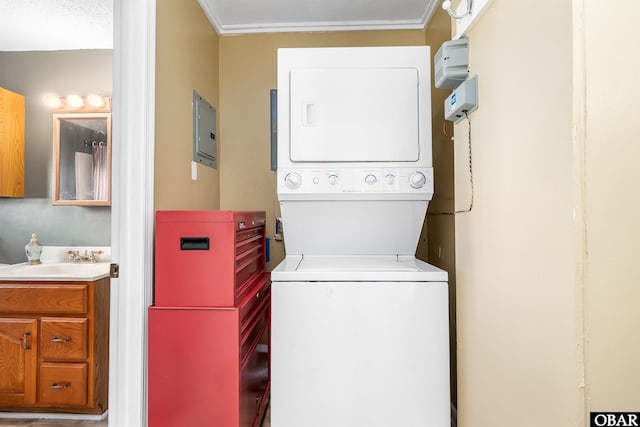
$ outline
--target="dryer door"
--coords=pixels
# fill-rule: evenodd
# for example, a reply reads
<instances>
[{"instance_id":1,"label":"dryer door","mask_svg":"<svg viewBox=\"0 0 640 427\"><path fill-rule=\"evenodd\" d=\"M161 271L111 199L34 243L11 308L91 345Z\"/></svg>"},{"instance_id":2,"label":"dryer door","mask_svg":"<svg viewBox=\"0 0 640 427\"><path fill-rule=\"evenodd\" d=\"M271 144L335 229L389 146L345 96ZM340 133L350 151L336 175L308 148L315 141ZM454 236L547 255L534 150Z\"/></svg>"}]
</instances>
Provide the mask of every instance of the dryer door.
<instances>
[{"instance_id":1,"label":"dryer door","mask_svg":"<svg viewBox=\"0 0 640 427\"><path fill-rule=\"evenodd\" d=\"M416 162L419 158L419 77L417 68L300 68L290 70L290 159L294 162Z\"/></svg>"}]
</instances>

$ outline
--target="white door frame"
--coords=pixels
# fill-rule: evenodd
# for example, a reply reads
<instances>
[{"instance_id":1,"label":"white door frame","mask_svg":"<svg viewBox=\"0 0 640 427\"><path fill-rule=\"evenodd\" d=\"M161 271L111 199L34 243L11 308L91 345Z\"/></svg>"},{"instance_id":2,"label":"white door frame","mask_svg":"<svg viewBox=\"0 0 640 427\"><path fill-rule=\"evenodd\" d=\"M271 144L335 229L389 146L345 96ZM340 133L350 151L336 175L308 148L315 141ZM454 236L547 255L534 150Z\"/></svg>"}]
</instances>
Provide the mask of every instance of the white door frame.
<instances>
[{"instance_id":1,"label":"white door frame","mask_svg":"<svg viewBox=\"0 0 640 427\"><path fill-rule=\"evenodd\" d=\"M111 215L111 236L112 260L120 265L120 277L111 281L111 303L109 371L109 427L143 427L147 425L146 394L146 362L147 358L146 331L147 308L152 302L153 264L154 160L155 70L155 16L156 0L114 0L113 95L112 165L113 193Z\"/></svg>"}]
</instances>

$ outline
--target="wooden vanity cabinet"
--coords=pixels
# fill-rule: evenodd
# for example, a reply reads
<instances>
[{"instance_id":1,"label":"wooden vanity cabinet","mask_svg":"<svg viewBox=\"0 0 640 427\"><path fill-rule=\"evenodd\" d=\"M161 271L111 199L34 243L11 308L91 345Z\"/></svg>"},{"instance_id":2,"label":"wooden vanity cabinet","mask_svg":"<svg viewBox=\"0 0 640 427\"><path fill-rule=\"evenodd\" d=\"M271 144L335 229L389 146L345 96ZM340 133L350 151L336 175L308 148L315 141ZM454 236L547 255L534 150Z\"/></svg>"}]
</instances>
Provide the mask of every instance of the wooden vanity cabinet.
<instances>
[{"instance_id":1,"label":"wooden vanity cabinet","mask_svg":"<svg viewBox=\"0 0 640 427\"><path fill-rule=\"evenodd\" d=\"M30 282L12 281L0 281L0 411L49 412L100 414L107 410L108 394L108 350L109 294L110 278L104 278L94 281L34 281Z\"/></svg>"},{"instance_id":2,"label":"wooden vanity cabinet","mask_svg":"<svg viewBox=\"0 0 640 427\"><path fill-rule=\"evenodd\" d=\"M37 319L29 318L0 318L0 405L30 405L35 403L36 391L37 353L33 348L33 340L37 338Z\"/></svg>"}]
</instances>

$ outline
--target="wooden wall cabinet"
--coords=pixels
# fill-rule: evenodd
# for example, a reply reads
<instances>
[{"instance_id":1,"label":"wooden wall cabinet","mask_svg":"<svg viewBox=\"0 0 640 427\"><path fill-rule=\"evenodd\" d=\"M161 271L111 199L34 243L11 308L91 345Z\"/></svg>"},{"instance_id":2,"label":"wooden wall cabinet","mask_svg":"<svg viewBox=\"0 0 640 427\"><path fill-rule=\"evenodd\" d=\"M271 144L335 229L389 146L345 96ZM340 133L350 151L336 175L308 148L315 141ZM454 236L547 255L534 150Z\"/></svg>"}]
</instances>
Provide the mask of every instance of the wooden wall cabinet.
<instances>
[{"instance_id":1,"label":"wooden wall cabinet","mask_svg":"<svg viewBox=\"0 0 640 427\"><path fill-rule=\"evenodd\" d=\"M24 151L25 129L25 97L0 87L0 197L12 197L19 198L24 197Z\"/></svg>"},{"instance_id":2,"label":"wooden wall cabinet","mask_svg":"<svg viewBox=\"0 0 640 427\"><path fill-rule=\"evenodd\" d=\"M0 411L81 413L88 414L102 414L108 408L108 367L109 277L90 282L70 281L53 282L49 281L27 282L0 281Z\"/></svg>"}]
</instances>

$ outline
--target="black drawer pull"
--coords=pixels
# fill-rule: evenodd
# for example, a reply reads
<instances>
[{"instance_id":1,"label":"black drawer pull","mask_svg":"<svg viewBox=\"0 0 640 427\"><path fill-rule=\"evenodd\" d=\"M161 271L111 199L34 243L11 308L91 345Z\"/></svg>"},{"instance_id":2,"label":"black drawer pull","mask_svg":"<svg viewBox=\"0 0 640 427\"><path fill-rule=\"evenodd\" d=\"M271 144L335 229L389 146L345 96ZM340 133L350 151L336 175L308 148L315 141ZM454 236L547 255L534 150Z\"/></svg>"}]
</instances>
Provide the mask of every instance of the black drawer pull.
<instances>
[{"instance_id":1,"label":"black drawer pull","mask_svg":"<svg viewBox=\"0 0 640 427\"><path fill-rule=\"evenodd\" d=\"M210 242L209 237L180 237L180 246L181 250L209 250L210 246Z\"/></svg>"},{"instance_id":2,"label":"black drawer pull","mask_svg":"<svg viewBox=\"0 0 640 427\"><path fill-rule=\"evenodd\" d=\"M51 384L51 389L66 389L71 387L71 383L69 382L65 382L67 383L55 383Z\"/></svg>"},{"instance_id":3,"label":"black drawer pull","mask_svg":"<svg viewBox=\"0 0 640 427\"><path fill-rule=\"evenodd\" d=\"M71 341L71 337L61 338L56 337L52 337L50 340L50 342L55 343L70 343Z\"/></svg>"}]
</instances>

